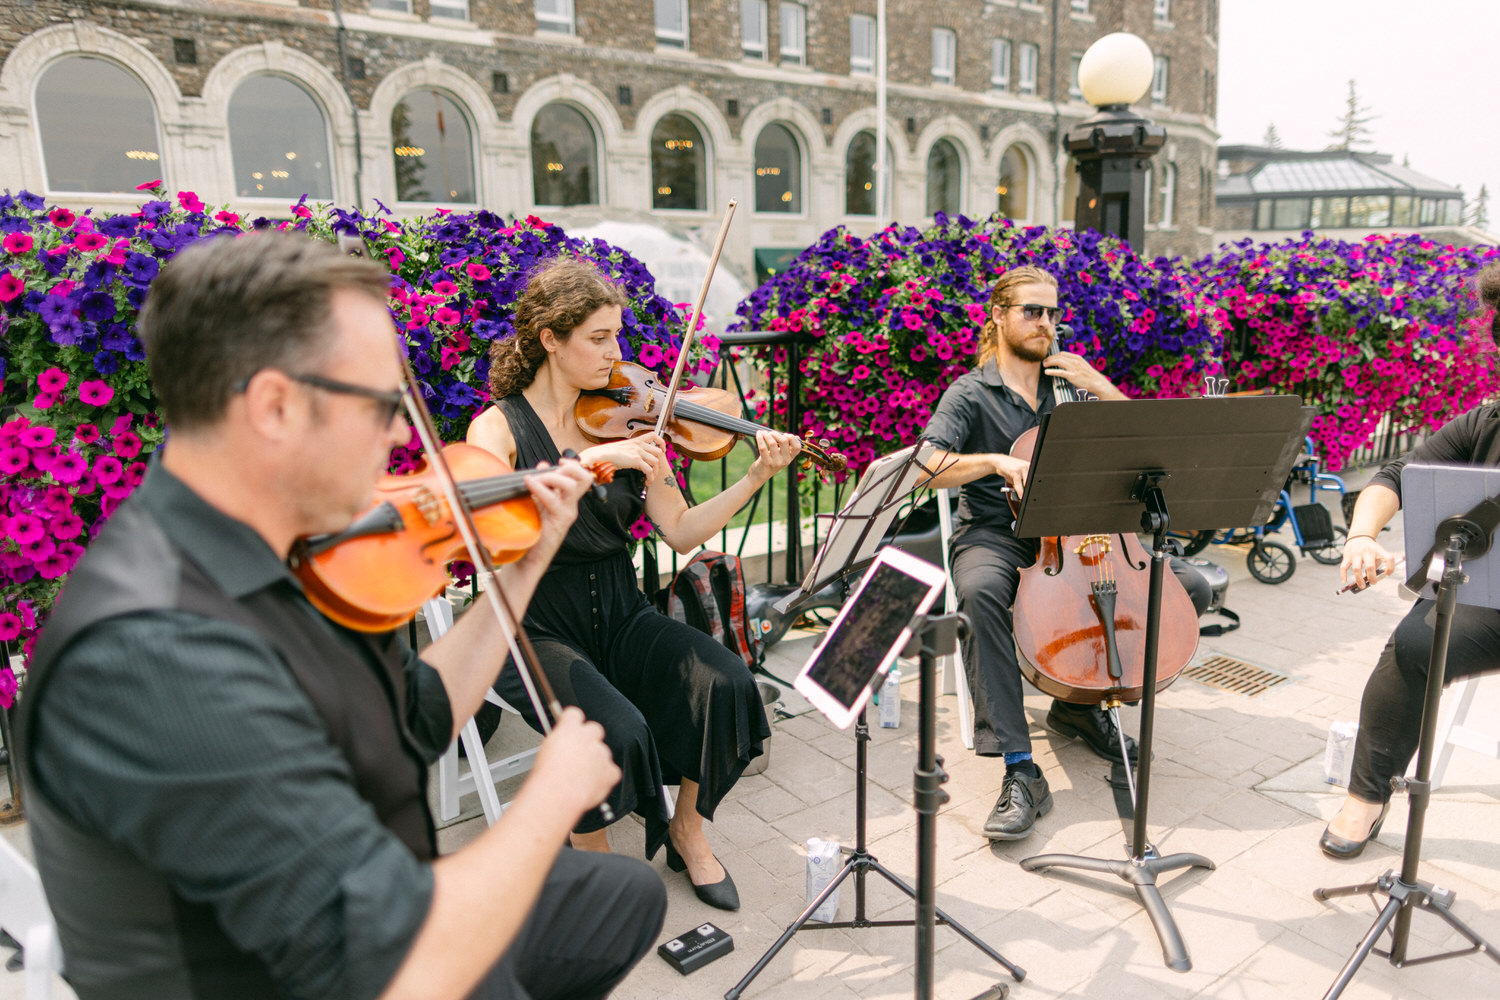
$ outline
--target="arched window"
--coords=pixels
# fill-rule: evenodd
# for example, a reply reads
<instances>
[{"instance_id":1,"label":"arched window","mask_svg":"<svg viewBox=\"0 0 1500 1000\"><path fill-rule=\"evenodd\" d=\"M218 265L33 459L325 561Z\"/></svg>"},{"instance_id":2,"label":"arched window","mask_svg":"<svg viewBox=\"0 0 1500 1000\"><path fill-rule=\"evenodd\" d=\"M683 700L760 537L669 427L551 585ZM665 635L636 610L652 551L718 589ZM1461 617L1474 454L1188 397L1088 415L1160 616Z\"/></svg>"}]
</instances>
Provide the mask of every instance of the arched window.
<instances>
[{"instance_id":1,"label":"arched window","mask_svg":"<svg viewBox=\"0 0 1500 1000\"><path fill-rule=\"evenodd\" d=\"M531 135L534 200L537 205L562 206L598 203L599 194L597 174L599 161L596 137L593 128L581 112L565 104L556 103L545 106L533 121Z\"/></svg>"},{"instance_id":2,"label":"arched window","mask_svg":"<svg viewBox=\"0 0 1500 1000\"><path fill-rule=\"evenodd\" d=\"M397 197L399 201L474 203L478 201L474 183L473 142L469 122L456 101L436 90L419 90L407 94L392 110L391 124Z\"/></svg>"},{"instance_id":3,"label":"arched window","mask_svg":"<svg viewBox=\"0 0 1500 1000\"><path fill-rule=\"evenodd\" d=\"M228 117L235 190L240 197L297 198L304 194L315 199L332 200L333 192L328 136L324 116L310 94L292 80L272 75L256 75L242 82L229 100Z\"/></svg>"},{"instance_id":4,"label":"arched window","mask_svg":"<svg viewBox=\"0 0 1500 1000\"><path fill-rule=\"evenodd\" d=\"M706 177L706 148L700 131L694 123L682 114L669 114L661 117L651 133L651 173L653 209L705 210L707 202Z\"/></svg>"},{"instance_id":5,"label":"arched window","mask_svg":"<svg viewBox=\"0 0 1500 1000\"><path fill-rule=\"evenodd\" d=\"M1171 228L1174 224L1175 208L1175 197L1177 182L1177 167L1171 163L1167 163L1163 168L1160 192L1161 196L1160 225L1165 228Z\"/></svg>"},{"instance_id":6,"label":"arched window","mask_svg":"<svg viewBox=\"0 0 1500 1000\"><path fill-rule=\"evenodd\" d=\"M940 212L950 215L957 215L961 210L961 161L958 151L952 142L946 139L939 139L931 148L927 162L926 191L926 216L933 216Z\"/></svg>"},{"instance_id":7,"label":"arched window","mask_svg":"<svg viewBox=\"0 0 1500 1000\"><path fill-rule=\"evenodd\" d=\"M784 125L773 123L766 126L757 137L754 152L755 178L755 208L757 212L802 213L802 176L800 147L793 133Z\"/></svg>"},{"instance_id":8,"label":"arched window","mask_svg":"<svg viewBox=\"0 0 1500 1000\"><path fill-rule=\"evenodd\" d=\"M1031 218L1029 171L1027 158L1018 146L1009 146L1001 156L996 188L998 213L1006 219L1023 220Z\"/></svg>"},{"instance_id":9,"label":"arched window","mask_svg":"<svg viewBox=\"0 0 1500 1000\"><path fill-rule=\"evenodd\" d=\"M71 56L54 63L41 76L36 91L37 118L49 190L100 193L133 192L137 185L164 175L155 106L146 88L137 77L108 60L87 56Z\"/></svg>"},{"instance_id":10,"label":"arched window","mask_svg":"<svg viewBox=\"0 0 1500 1000\"><path fill-rule=\"evenodd\" d=\"M871 130L865 130L856 134L851 141L846 154L846 198L845 213L849 215L876 215L875 196L875 133ZM881 213L889 213L891 201L892 173L890 167L892 161L891 150L887 147L884 160L885 176L884 195Z\"/></svg>"}]
</instances>

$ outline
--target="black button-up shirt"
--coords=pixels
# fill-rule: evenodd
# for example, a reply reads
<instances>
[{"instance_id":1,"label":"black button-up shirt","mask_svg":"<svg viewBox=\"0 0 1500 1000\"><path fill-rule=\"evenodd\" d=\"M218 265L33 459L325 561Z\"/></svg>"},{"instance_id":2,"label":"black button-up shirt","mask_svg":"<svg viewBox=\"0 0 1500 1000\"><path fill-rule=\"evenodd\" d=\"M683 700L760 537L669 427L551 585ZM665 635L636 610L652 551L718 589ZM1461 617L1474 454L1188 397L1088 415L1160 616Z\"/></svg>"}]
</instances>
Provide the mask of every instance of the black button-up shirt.
<instances>
[{"instance_id":1,"label":"black button-up shirt","mask_svg":"<svg viewBox=\"0 0 1500 1000\"><path fill-rule=\"evenodd\" d=\"M1388 487L1401 497L1401 470L1410 462L1427 464L1475 465L1493 467L1500 466L1500 404L1482 404L1451 420L1407 454L1387 464L1372 478L1371 483Z\"/></svg>"},{"instance_id":2,"label":"black button-up shirt","mask_svg":"<svg viewBox=\"0 0 1500 1000\"><path fill-rule=\"evenodd\" d=\"M48 798L80 826L126 848L149 867L164 874L184 899L210 904L230 941L262 958L286 996L368 998L381 993L406 954L431 905L432 870L380 822L354 785L349 761L338 751L311 700L265 639L251 629L175 609L108 618L80 634L53 669L39 709L33 745L35 773ZM231 597L269 588L285 603L287 615L317 615L280 559L252 529L213 508L155 463L131 502L149 504L166 533ZM440 677L430 666L407 654L407 718L370 719L368 725L405 726L429 762L442 753L452 729L451 707Z\"/></svg>"},{"instance_id":3,"label":"black button-up shirt","mask_svg":"<svg viewBox=\"0 0 1500 1000\"><path fill-rule=\"evenodd\" d=\"M1008 453L1015 439L1027 430L1037 426L1042 415L1050 413L1056 404L1045 377L1039 386L1039 407L1035 412L1021 395L1005 384L993 358L978 369L962 375L945 390L923 436L936 445L955 454ZM1014 518L1003 492L1004 478L991 473L961 487L955 540L974 527L1009 532Z\"/></svg>"}]
</instances>

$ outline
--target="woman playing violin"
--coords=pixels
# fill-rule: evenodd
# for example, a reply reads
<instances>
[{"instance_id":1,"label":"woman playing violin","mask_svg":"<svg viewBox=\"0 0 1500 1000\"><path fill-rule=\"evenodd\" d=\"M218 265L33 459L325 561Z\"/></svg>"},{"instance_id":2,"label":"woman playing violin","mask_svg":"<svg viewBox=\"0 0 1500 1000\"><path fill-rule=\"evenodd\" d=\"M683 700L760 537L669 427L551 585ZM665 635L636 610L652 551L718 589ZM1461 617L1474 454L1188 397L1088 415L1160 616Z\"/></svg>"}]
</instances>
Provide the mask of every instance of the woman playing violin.
<instances>
[{"instance_id":1,"label":"woman playing violin","mask_svg":"<svg viewBox=\"0 0 1500 1000\"><path fill-rule=\"evenodd\" d=\"M582 391L605 387L621 354L618 337L627 300L622 292L590 264L561 257L534 274L514 314L515 337L493 344L489 384L494 402L470 426L466 439L521 468L557 462L561 450L573 448L585 463L610 462L618 471L603 501L587 495L574 525L537 590L524 622L559 698L601 724L623 777L609 801L615 817L638 811L645 819L647 858L665 843L669 867L687 873L700 899L722 909L738 908L735 885L708 845L703 826L771 733L755 683L741 659L710 636L658 613L638 587L629 552L630 527L644 511L673 550L686 553L718 532L770 477L793 461L801 442L792 435L763 430L756 435L758 456L743 478L704 503L689 507L669 466L661 438L654 434L595 444L580 431L573 411ZM608 851L607 829L586 822L571 835L574 847ZM504 671L496 689L509 703L531 713L513 671ZM663 783L678 783L680 790L671 822L660 792Z\"/></svg>"}]
</instances>

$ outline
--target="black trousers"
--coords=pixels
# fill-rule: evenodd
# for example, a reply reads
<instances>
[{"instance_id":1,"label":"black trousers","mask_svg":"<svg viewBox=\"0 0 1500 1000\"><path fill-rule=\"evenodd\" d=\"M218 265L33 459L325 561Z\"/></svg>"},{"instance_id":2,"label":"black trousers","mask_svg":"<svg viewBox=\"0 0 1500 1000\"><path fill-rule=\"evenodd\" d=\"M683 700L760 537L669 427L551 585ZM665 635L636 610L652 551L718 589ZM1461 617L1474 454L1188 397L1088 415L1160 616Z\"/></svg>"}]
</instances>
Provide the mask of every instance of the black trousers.
<instances>
[{"instance_id":1,"label":"black trousers","mask_svg":"<svg viewBox=\"0 0 1500 1000\"><path fill-rule=\"evenodd\" d=\"M608 996L652 945L662 928L666 906L665 890L658 873L641 861L619 856L563 849L554 865L537 903L516 940L468 999L475 1000L592 1000Z\"/></svg>"},{"instance_id":2,"label":"black trousers","mask_svg":"<svg viewBox=\"0 0 1500 1000\"><path fill-rule=\"evenodd\" d=\"M1423 599L1417 602L1391 635L1365 687L1351 773L1350 792L1364 801L1385 803L1391 795L1390 778L1404 774L1418 746L1437 602ZM1455 605L1444 683L1448 684L1463 677L1500 670L1500 611L1464 605Z\"/></svg>"},{"instance_id":3,"label":"black trousers","mask_svg":"<svg viewBox=\"0 0 1500 1000\"><path fill-rule=\"evenodd\" d=\"M961 643L962 661L974 704L974 750L980 756L999 756L1009 752L1031 752L1029 724L1024 711L1024 692L1014 640L1012 611L1021 569L1034 563L1039 549L1036 540L1021 540L1007 532L971 528L955 540L950 561L959 610L968 616L971 626Z\"/></svg>"}]
</instances>

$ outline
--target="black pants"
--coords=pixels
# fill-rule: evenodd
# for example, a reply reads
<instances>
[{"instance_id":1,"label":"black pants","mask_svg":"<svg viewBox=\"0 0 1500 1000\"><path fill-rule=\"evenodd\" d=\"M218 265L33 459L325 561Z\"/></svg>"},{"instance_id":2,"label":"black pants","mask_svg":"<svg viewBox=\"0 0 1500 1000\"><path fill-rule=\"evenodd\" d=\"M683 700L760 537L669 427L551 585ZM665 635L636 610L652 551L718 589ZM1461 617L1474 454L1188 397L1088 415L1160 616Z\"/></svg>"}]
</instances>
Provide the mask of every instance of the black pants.
<instances>
[{"instance_id":1,"label":"black pants","mask_svg":"<svg viewBox=\"0 0 1500 1000\"><path fill-rule=\"evenodd\" d=\"M1365 687L1351 773L1350 792L1364 801L1384 803L1391 795L1390 778L1404 774L1418 746L1436 612L1436 601L1420 599L1392 633ZM1445 685L1464 677L1500 669L1500 611L1457 604L1454 611L1446 668Z\"/></svg>"},{"instance_id":2,"label":"black pants","mask_svg":"<svg viewBox=\"0 0 1500 1000\"><path fill-rule=\"evenodd\" d=\"M564 849L553 866L536 906L515 941L472 994L468 1000L591 1000L608 996L651 946L662 928L666 905L665 890L655 870L636 859Z\"/></svg>"},{"instance_id":3,"label":"black pants","mask_svg":"<svg viewBox=\"0 0 1500 1000\"><path fill-rule=\"evenodd\" d=\"M968 616L971 626L961 643L962 661L974 704L974 750L980 756L998 756L1008 752L1031 752L1029 724L1024 711L1024 690L1014 641L1012 611L1021 569L1036 562L1038 542L1019 539L1007 532L971 528L955 541L950 561L959 610Z\"/></svg>"}]
</instances>

